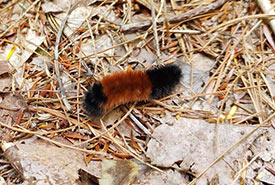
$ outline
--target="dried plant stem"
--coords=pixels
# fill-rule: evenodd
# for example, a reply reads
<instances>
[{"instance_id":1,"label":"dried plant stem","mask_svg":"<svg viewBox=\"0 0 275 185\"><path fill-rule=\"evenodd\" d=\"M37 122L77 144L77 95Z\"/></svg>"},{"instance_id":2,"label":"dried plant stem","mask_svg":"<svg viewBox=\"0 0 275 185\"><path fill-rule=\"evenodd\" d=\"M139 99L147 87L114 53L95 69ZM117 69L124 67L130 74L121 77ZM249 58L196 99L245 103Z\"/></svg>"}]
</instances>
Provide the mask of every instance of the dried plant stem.
<instances>
[{"instance_id":1,"label":"dried plant stem","mask_svg":"<svg viewBox=\"0 0 275 185\"><path fill-rule=\"evenodd\" d=\"M227 92L227 90L223 90L221 91L212 92L206 93L201 93L188 96L181 97L179 98L175 98L178 99L187 99L200 97L210 95L217 95L222 94L226 92ZM231 90L234 92L245 90L253 88L255 88L258 86L251 86L249 87L235 88ZM162 101L167 100L172 97L180 93L181 92L177 92L177 93L172 94L161 99L159 100Z\"/></svg>"},{"instance_id":2,"label":"dried plant stem","mask_svg":"<svg viewBox=\"0 0 275 185\"><path fill-rule=\"evenodd\" d=\"M15 19L17 20L13 22L13 24L8 27L5 31L0 34L0 38L2 37L9 31L18 23L20 22L18 21L22 21L21 20L34 6L39 2L41 1L39 0L35 0L37 1L33 2L31 6L27 9L26 10L18 19Z\"/></svg>"},{"instance_id":3,"label":"dried plant stem","mask_svg":"<svg viewBox=\"0 0 275 185\"><path fill-rule=\"evenodd\" d=\"M135 116L131 113L129 116L134 123L146 134L150 136L151 136L152 133L138 120Z\"/></svg>"},{"instance_id":4,"label":"dried plant stem","mask_svg":"<svg viewBox=\"0 0 275 185\"><path fill-rule=\"evenodd\" d=\"M62 22L58 31L58 33L56 37L56 42L55 49L54 54L55 52L55 58L54 63L56 75L59 86L61 97L62 100L67 109L67 110L71 110L72 107L71 106L66 97L65 89L64 88L61 77L60 72L60 66L58 62L59 54L58 49L61 38L62 33L64 28L67 21L70 8L69 8L66 15L65 19Z\"/></svg>"},{"instance_id":5,"label":"dried plant stem","mask_svg":"<svg viewBox=\"0 0 275 185\"><path fill-rule=\"evenodd\" d=\"M78 145L82 145L82 144L90 142L94 140L95 139L99 138L103 136L107 133L115 128L127 118L130 113L131 113L135 106L135 104L133 104L127 113L115 124L110 128L106 130L98 135L90 139L77 144L76 143L76 147ZM104 117L104 116L101 118L101 121Z\"/></svg>"},{"instance_id":6,"label":"dried plant stem","mask_svg":"<svg viewBox=\"0 0 275 185\"><path fill-rule=\"evenodd\" d=\"M225 0L218 0L213 3L208 4L210 5L203 6L199 8L195 9L189 11L178 15L172 16L168 18L168 22L173 23L179 22L184 20L189 19L193 17L207 13L216 9L220 7L225 3L228 2ZM144 21L146 22L128 24L124 25L121 25L121 30L124 31L134 31L147 27L151 26L152 22L153 21ZM155 22L157 23L162 23L164 22L164 18L160 18L160 19Z\"/></svg>"},{"instance_id":7,"label":"dried plant stem","mask_svg":"<svg viewBox=\"0 0 275 185\"><path fill-rule=\"evenodd\" d=\"M251 165L261 154L262 153L259 153L251 159L247 165L246 165L240 170L239 171L236 176L232 183L229 185L234 185L239 178L242 172L246 169L247 169L247 167Z\"/></svg>"},{"instance_id":8,"label":"dried plant stem","mask_svg":"<svg viewBox=\"0 0 275 185\"><path fill-rule=\"evenodd\" d=\"M159 62L160 58L160 53L159 42L157 30L157 19L155 14L155 10L156 9L152 8L151 11L152 20L153 32L155 40L156 52L158 60ZM154 7L154 1L152 0L150 0L151 4L152 7Z\"/></svg>"},{"instance_id":9,"label":"dried plant stem","mask_svg":"<svg viewBox=\"0 0 275 185\"><path fill-rule=\"evenodd\" d=\"M94 55L96 60L96 63L94 67L94 71L93 74L98 74L96 73L97 69L97 66L99 62L97 53L95 40L94 35L92 31L92 29L89 23L88 19L86 19L87 24L89 29L89 32L91 37L92 43L92 47L94 51Z\"/></svg>"},{"instance_id":10,"label":"dried plant stem","mask_svg":"<svg viewBox=\"0 0 275 185\"><path fill-rule=\"evenodd\" d=\"M257 0L257 2L262 10L265 14L275 14L274 5L274 4L272 5L270 1L271 0ZM269 19L268 21L271 28L274 34L275 34L275 19L273 18L274 19Z\"/></svg>"},{"instance_id":11,"label":"dried plant stem","mask_svg":"<svg viewBox=\"0 0 275 185\"><path fill-rule=\"evenodd\" d=\"M31 131L26 129L22 130L22 129L11 126L8 125L0 121L0 125L9 129L15 131L23 133L38 135L48 135L58 133L64 132L69 130L73 130L72 129L76 127L74 126L72 126L67 128L54 131L44 131L46 132Z\"/></svg>"},{"instance_id":12,"label":"dried plant stem","mask_svg":"<svg viewBox=\"0 0 275 185\"><path fill-rule=\"evenodd\" d=\"M210 29L207 33L209 34L215 31L220 28L232 25L241 21L246 20L252 19L267 18L274 18L275 16L275 14L258 14L256 15L250 15L234 19L224 23L220 24L214 28Z\"/></svg>"},{"instance_id":13,"label":"dried plant stem","mask_svg":"<svg viewBox=\"0 0 275 185\"><path fill-rule=\"evenodd\" d=\"M48 138L43 136L38 135L37 137L41 138L42 139L52 143L58 146L67 148L72 149L78 151L84 152L90 154L100 155L108 157L108 156L111 157L110 154L103 152L99 152L91 150L84 149L69 145L64 144Z\"/></svg>"},{"instance_id":14,"label":"dried plant stem","mask_svg":"<svg viewBox=\"0 0 275 185\"><path fill-rule=\"evenodd\" d=\"M101 21L113 7L118 1L119 0L116 0L112 2L100 17L97 22L95 26L95 33L99 34L98 33L98 25L99 25Z\"/></svg>"},{"instance_id":15,"label":"dried plant stem","mask_svg":"<svg viewBox=\"0 0 275 185\"><path fill-rule=\"evenodd\" d=\"M57 145L63 147L69 148L75 150L84 152L92 154L103 155L103 156L107 156L110 155L104 152L100 152L89 150L84 149L75 147L73 146L67 145L53 140L46 137L42 136L42 134L40 135L35 135L38 137L42 139ZM21 129L19 129L12 127L9 126L7 127L13 130L18 131L25 133L35 134L37 133L28 130L23 127L22 127L18 125ZM1 126L2 125L2 122L0 122ZM3 125L8 126L4 124L3 124Z\"/></svg>"},{"instance_id":16,"label":"dried plant stem","mask_svg":"<svg viewBox=\"0 0 275 185\"><path fill-rule=\"evenodd\" d=\"M147 162L146 162L143 160L138 156L133 153L124 147L118 142L116 138L114 138L108 131L107 133L107 129L104 124L102 120L102 118L100 121L102 126L105 130L105 131L108 135L109 137L112 141L113 142L120 147L123 151L127 153L133 157L137 160L153 169L154 169L167 175L168 175L167 173L160 169L152 165Z\"/></svg>"},{"instance_id":17,"label":"dried plant stem","mask_svg":"<svg viewBox=\"0 0 275 185\"><path fill-rule=\"evenodd\" d=\"M80 102L79 95L80 97L80 81L81 77L80 79L81 75L81 62L78 62L78 78L77 82L78 80L77 85L77 102L79 102ZM79 125L80 122L80 109L81 111L79 103L77 105L77 119Z\"/></svg>"}]
</instances>

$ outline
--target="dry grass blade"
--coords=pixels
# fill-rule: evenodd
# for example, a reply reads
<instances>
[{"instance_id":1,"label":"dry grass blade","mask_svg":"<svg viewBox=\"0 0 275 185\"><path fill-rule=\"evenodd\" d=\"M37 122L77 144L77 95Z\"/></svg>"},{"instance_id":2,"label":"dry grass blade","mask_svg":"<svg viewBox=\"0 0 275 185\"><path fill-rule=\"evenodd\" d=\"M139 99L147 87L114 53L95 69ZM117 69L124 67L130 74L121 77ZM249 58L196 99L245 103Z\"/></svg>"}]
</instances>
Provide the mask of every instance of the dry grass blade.
<instances>
[{"instance_id":1,"label":"dry grass blade","mask_svg":"<svg viewBox=\"0 0 275 185\"><path fill-rule=\"evenodd\" d=\"M112 131L114 129L124 121L129 115L134 108L135 104L133 105L132 105L128 112L115 124L110 128L106 130L102 133L101 133L95 137L92 138L81 143L75 145L81 145L85 143L87 143L103 136L110 131ZM105 117L101 118L101 123L102 121L102 119Z\"/></svg>"},{"instance_id":2,"label":"dry grass blade","mask_svg":"<svg viewBox=\"0 0 275 185\"><path fill-rule=\"evenodd\" d=\"M234 19L224 23L220 24L220 25L215 27L215 28L210 29L208 32L209 34L223 27L225 27L229 26L233 24L235 24L243 20L257 19L262 18L271 18L275 17L275 15L273 14L260 14L256 15L251 15L238 18Z\"/></svg>"},{"instance_id":3,"label":"dry grass blade","mask_svg":"<svg viewBox=\"0 0 275 185\"><path fill-rule=\"evenodd\" d=\"M241 175L242 172L247 169L247 167L251 165L260 155L261 153L258 154L254 156L256 157L252 157L254 158L250 160L248 164L247 164L239 171L238 172L232 183L229 185L234 185Z\"/></svg>"},{"instance_id":4,"label":"dry grass blade","mask_svg":"<svg viewBox=\"0 0 275 185\"><path fill-rule=\"evenodd\" d=\"M103 14L98 20L95 26L95 33L98 33L98 28L101 21L106 15L113 7L118 1L119 0L116 0L112 2L112 5L111 3L109 7L108 5L108 7Z\"/></svg>"},{"instance_id":5,"label":"dry grass blade","mask_svg":"<svg viewBox=\"0 0 275 185\"><path fill-rule=\"evenodd\" d=\"M101 120L100 119L103 128L105 129L105 133L106 131L112 141L113 142L119 146L123 151L129 154L135 158L135 159L148 166L151 167L151 168L163 173L165 173L164 171L146 162L140 158L124 147L119 143L121 142L116 141L118 140L114 138L111 134L107 132L107 128L104 125L103 121Z\"/></svg>"},{"instance_id":6,"label":"dry grass blade","mask_svg":"<svg viewBox=\"0 0 275 185\"><path fill-rule=\"evenodd\" d=\"M32 5L27 8L29 9L26 9L24 13L15 21L14 21L12 25L11 25L6 29L5 30L5 31L0 34L0 38L1 38L9 31L18 24L19 20L20 22L21 20L24 16L26 16L27 13L39 2L40 2L40 0L36 0L36 1L32 3Z\"/></svg>"}]
</instances>

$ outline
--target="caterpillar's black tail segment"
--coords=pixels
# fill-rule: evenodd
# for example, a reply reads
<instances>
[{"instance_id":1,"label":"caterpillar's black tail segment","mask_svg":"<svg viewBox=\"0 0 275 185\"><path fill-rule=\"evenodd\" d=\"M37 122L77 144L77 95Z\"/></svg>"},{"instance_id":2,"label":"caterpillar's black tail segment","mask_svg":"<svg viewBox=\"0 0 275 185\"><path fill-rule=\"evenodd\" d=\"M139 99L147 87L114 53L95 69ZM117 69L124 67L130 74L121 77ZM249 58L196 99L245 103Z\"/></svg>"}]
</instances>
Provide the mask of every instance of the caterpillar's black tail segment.
<instances>
[{"instance_id":1,"label":"caterpillar's black tail segment","mask_svg":"<svg viewBox=\"0 0 275 185\"><path fill-rule=\"evenodd\" d=\"M158 99L163 97L169 94L179 82L182 75L181 69L176 65L166 65L168 66L163 66L154 68L146 71L147 74L152 84L152 91L150 95L150 98L153 99Z\"/></svg>"},{"instance_id":2,"label":"caterpillar's black tail segment","mask_svg":"<svg viewBox=\"0 0 275 185\"><path fill-rule=\"evenodd\" d=\"M91 87L90 87L88 91L86 93L85 98L83 104L83 106L88 113L93 116L99 116L103 114L104 112L102 105L107 101L107 98L103 91L103 88L101 84L100 83L96 83Z\"/></svg>"}]
</instances>

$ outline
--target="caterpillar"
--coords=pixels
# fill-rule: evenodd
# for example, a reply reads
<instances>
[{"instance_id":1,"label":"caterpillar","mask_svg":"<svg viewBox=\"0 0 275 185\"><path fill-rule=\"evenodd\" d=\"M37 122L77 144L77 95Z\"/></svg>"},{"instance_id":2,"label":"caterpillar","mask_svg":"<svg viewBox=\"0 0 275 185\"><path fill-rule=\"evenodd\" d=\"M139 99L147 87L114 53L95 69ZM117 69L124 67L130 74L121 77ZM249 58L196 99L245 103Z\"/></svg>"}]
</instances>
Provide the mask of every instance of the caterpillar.
<instances>
[{"instance_id":1,"label":"caterpillar","mask_svg":"<svg viewBox=\"0 0 275 185\"><path fill-rule=\"evenodd\" d=\"M172 64L164 66L156 67L145 71L139 70L131 70L116 72L112 74L107 75L100 80L89 87L85 95L84 99L83 106L89 115L94 116L99 116L112 109L120 105L125 104L130 102L134 102L147 101L151 99L158 99L163 97L167 95L172 92L175 87L179 82L182 76L182 72L179 66Z\"/></svg>"}]
</instances>

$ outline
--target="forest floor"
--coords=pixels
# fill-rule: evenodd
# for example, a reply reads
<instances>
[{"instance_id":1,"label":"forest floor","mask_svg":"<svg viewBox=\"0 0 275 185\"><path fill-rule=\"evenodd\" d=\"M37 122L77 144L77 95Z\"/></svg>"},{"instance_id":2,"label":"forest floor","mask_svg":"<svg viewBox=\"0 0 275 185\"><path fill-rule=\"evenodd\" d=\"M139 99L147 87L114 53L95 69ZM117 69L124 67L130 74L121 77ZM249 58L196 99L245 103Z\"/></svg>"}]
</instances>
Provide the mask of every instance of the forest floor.
<instances>
[{"instance_id":1,"label":"forest floor","mask_svg":"<svg viewBox=\"0 0 275 185\"><path fill-rule=\"evenodd\" d=\"M0 142L0 184L99 184L103 185L130 184L167 184L171 185L198 184L275 184L275 21L274 0L243 1L209 0L198 1L194 0L189 1L117 0L113 1L79 0L1 0L0 5ZM178 65L183 73L180 83L170 95L161 99L144 102L133 102L118 107L99 117L90 117L83 108L82 103L88 87L108 74L125 70L130 67L134 70L146 70L156 66L163 66L172 63Z\"/></svg>"}]
</instances>

